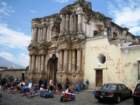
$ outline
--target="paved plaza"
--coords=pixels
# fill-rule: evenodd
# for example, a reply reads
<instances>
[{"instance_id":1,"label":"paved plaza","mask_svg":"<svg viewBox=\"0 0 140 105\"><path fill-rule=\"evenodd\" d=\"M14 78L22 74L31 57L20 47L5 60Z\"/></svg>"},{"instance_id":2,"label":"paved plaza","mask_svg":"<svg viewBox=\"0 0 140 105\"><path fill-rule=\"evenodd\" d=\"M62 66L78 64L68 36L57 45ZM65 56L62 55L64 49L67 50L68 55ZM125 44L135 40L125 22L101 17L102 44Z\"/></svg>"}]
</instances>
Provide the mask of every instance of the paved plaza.
<instances>
[{"instance_id":1,"label":"paved plaza","mask_svg":"<svg viewBox=\"0 0 140 105\"><path fill-rule=\"evenodd\" d=\"M32 98L28 98L24 96L20 96L22 95L18 93L14 94L9 94L6 92L4 92L1 100L1 104L0 105L133 105L133 101L131 97L131 99L128 99L118 104L110 103L100 103L96 100L92 94L92 92L87 91L83 91L85 92L82 92L78 94L76 94L76 100L71 102L60 102L60 96L56 96L52 99L48 99L42 98L38 96Z\"/></svg>"}]
</instances>

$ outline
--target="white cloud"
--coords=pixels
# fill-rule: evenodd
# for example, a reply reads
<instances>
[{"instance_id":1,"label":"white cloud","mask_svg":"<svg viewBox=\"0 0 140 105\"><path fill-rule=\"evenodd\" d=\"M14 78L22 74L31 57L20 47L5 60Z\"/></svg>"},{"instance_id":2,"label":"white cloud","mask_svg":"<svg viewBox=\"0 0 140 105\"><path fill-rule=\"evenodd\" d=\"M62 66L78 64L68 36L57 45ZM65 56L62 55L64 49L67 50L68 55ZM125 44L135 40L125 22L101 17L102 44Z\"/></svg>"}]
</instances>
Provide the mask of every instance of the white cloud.
<instances>
[{"instance_id":1,"label":"white cloud","mask_svg":"<svg viewBox=\"0 0 140 105\"><path fill-rule=\"evenodd\" d=\"M120 25L127 27L131 30L129 31L135 34L140 34L140 14L139 16L140 12L140 8L139 3L140 5L140 0L114 0L114 1L109 3L109 8L108 8L110 13L112 16L115 22L119 24Z\"/></svg>"},{"instance_id":2,"label":"white cloud","mask_svg":"<svg viewBox=\"0 0 140 105\"><path fill-rule=\"evenodd\" d=\"M10 16L10 14L15 12L13 8L10 6L4 1L0 1L0 17L5 16Z\"/></svg>"},{"instance_id":3,"label":"white cloud","mask_svg":"<svg viewBox=\"0 0 140 105\"><path fill-rule=\"evenodd\" d=\"M23 66L25 67L29 65L29 55L25 53L20 53L18 57L18 63Z\"/></svg>"},{"instance_id":4,"label":"white cloud","mask_svg":"<svg viewBox=\"0 0 140 105\"><path fill-rule=\"evenodd\" d=\"M12 51L4 51L0 52L0 56L4 57L6 59L15 63L23 66L27 66L29 61L27 50L27 46L29 45L31 37L30 39L30 36L25 34L21 32L17 32L17 31L12 29L7 26L7 24L0 24L0 46L3 46L9 49L14 49L18 50L18 54L14 54L14 51L10 52Z\"/></svg>"},{"instance_id":5,"label":"white cloud","mask_svg":"<svg viewBox=\"0 0 140 105\"><path fill-rule=\"evenodd\" d=\"M0 52L0 56L10 61L13 61L14 59L14 55L13 55L10 53L5 51L1 51L3 52Z\"/></svg>"},{"instance_id":6,"label":"white cloud","mask_svg":"<svg viewBox=\"0 0 140 105\"><path fill-rule=\"evenodd\" d=\"M18 32L10 28L6 25L4 24L0 24L0 45L2 45L12 48L24 48L28 46L30 42L30 36L25 34L21 32Z\"/></svg>"},{"instance_id":7,"label":"white cloud","mask_svg":"<svg viewBox=\"0 0 140 105\"><path fill-rule=\"evenodd\" d=\"M9 61L10 61L14 63L22 66L25 67L29 65L29 57L27 53L26 52L22 52L18 54L16 54L16 55L11 52L7 51L2 51L1 53L0 51L0 56L4 58Z\"/></svg>"},{"instance_id":8,"label":"white cloud","mask_svg":"<svg viewBox=\"0 0 140 105\"><path fill-rule=\"evenodd\" d=\"M11 28L6 24L4 24L0 23L0 45L3 49L2 48L0 52L0 56L1 56L6 59L16 64L18 64L24 66L24 67L28 65L29 59L27 50L27 46L29 45L31 37L22 32L20 32ZM0 19L2 23L4 21L2 21L4 17L10 16L11 14L15 12L11 5L10 5L6 2L4 0L0 0ZM31 10L29 12L35 13L35 11Z\"/></svg>"}]
</instances>

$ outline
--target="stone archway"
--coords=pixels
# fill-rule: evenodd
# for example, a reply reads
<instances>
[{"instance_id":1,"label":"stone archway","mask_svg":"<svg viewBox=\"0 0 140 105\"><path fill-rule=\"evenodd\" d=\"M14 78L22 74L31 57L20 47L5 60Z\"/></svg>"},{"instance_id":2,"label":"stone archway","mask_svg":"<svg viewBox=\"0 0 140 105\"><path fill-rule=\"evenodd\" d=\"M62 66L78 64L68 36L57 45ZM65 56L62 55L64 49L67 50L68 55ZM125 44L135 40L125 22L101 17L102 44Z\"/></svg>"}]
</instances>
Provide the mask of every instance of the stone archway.
<instances>
[{"instance_id":1,"label":"stone archway","mask_svg":"<svg viewBox=\"0 0 140 105\"><path fill-rule=\"evenodd\" d=\"M48 73L47 71L47 79L50 80L50 79L54 81L54 82L58 81L56 79L57 69L58 59L54 53L51 58L48 60L47 69Z\"/></svg>"}]
</instances>

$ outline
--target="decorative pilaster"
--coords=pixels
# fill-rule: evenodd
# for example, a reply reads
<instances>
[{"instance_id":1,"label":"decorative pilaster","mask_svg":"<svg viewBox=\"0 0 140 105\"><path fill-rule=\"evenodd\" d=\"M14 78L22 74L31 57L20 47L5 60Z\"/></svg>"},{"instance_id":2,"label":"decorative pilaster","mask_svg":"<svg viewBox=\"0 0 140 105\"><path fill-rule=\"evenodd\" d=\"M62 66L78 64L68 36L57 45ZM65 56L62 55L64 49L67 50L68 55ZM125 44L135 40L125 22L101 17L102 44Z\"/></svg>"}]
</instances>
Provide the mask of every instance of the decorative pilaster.
<instances>
[{"instance_id":1,"label":"decorative pilaster","mask_svg":"<svg viewBox=\"0 0 140 105\"><path fill-rule=\"evenodd\" d=\"M62 51L59 51L59 55L58 62L58 72L61 72L62 70Z\"/></svg>"},{"instance_id":2,"label":"decorative pilaster","mask_svg":"<svg viewBox=\"0 0 140 105\"><path fill-rule=\"evenodd\" d=\"M35 55L32 55L32 72L36 71L35 70Z\"/></svg>"},{"instance_id":3,"label":"decorative pilaster","mask_svg":"<svg viewBox=\"0 0 140 105\"><path fill-rule=\"evenodd\" d=\"M81 33L82 31L82 18L81 14L78 14L78 33Z\"/></svg>"},{"instance_id":4,"label":"decorative pilaster","mask_svg":"<svg viewBox=\"0 0 140 105\"><path fill-rule=\"evenodd\" d=\"M68 70L68 50L64 50L64 62L63 69L66 73Z\"/></svg>"},{"instance_id":5,"label":"decorative pilaster","mask_svg":"<svg viewBox=\"0 0 140 105\"><path fill-rule=\"evenodd\" d=\"M30 61L29 65L29 69L31 73L32 71L32 55L30 55L29 61L30 59L29 63Z\"/></svg>"},{"instance_id":6,"label":"decorative pilaster","mask_svg":"<svg viewBox=\"0 0 140 105\"><path fill-rule=\"evenodd\" d=\"M73 15L70 15L70 23L69 30L70 28L70 33L73 33L73 27L74 29L73 25L74 25L73 21L74 23L73 19Z\"/></svg>"},{"instance_id":7,"label":"decorative pilaster","mask_svg":"<svg viewBox=\"0 0 140 105\"><path fill-rule=\"evenodd\" d=\"M36 56L36 60L35 64L36 62L35 67L36 71L34 72L38 72L38 56Z\"/></svg>"},{"instance_id":8,"label":"decorative pilaster","mask_svg":"<svg viewBox=\"0 0 140 105\"><path fill-rule=\"evenodd\" d=\"M41 73L44 69L45 61L45 56L43 55L41 55L41 71L40 71Z\"/></svg>"},{"instance_id":9,"label":"decorative pilaster","mask_svg":"<svg viewBox=\"0 0 140 105\"><path fill-rule=\"evenodd\" d=\"M45 41L46 39L46 27L43 27L43 31L42 40Z\"/></svg>"},{"instance_id":10,"label":"decorative pilaster","mask_svg":"<svg viewBox=\"0 0 140 105\"><path fill-rule=\"evenodd\" d=\"M75 15L77 14L73 15L73 30L75 34L77 31L77 26L78 28L77 23L78 25L77 19L77 15Z\"/></svg>"},{"instance_id":11,"label":"decorative pilaster","mask_svg":"<svg viewBox=\"0 0 140 105\"><path fill-rule=\"evenodd\" d=\"M73 51L69 50L69 54L67 55L69 55L68 62L68 70L70 73L72 69L71 65L72 67L72 52Z\"/></svg>"},{"instance_id":12,"label":"decorative pilaster","mask_svg":"<svg viewBox=\"0 0 140 105\"><path fill-rule=\"evenodd\" d=\"M66 20L65 15L61 15L61 19L62 19L60 26L60 30L61 34L64 34L65 30L65 22Z\"/></svg>"},{"instance_id":13,"label":"decorative pilaster","mask_svg":"<svg viewBox=\"0 0 140 105\"><path fill-rule=\"evenodd\" d=\"M41 71L41 56L39 54L38 59L38 73L42 72Z\"/></svg>"},{"instance_id":14,"label":"decorative pilaster","mask_svg":"<svg viewBox=\"0 0 140 105\"><path fill-rule=\"evenodd\" d=\"M36 27L32 29L32 41L37 41L37 27Z\"/></svg>"},{"instance_id":15,"label":"decorative pilaster","mask_svg":"<svg viewBox=\"0 0 140 105\"><path fill-rule=\"evenodd\" d=\"M40 28L40 43L43 39L43 28Z\"/></svg>"},{"instance_id":16,"label":"decorative pilaster","mask_svg":"<svg viewBox=\"0 0 140 105\"><path fill-rule=\"evenodd\" d=\"M81 50L79 48L77 51L77 71L78 73L81 69L81 59L82 61L81 56Z\"/></svg>"},{"instance_id":17,"label":"decorative pilaster","mask_svg":"<svg viewBox=\"0 0 140 105\"><path fill-rule=\"evenodd\" d=\"M51 41L51 37L52 31L51 32L52 26L53 25L50 25L47 30L47 41Z\"/></svg>"},{"instance_id":18,"label":"decorative pilaster","mask_svg":"<svg viewBox=\"0 0 140 105\"><path fill-rule=\"evenodd\" d=\"M75 50L72 50L72 72L75 72L75 62L76 64L75 59Z\"/></svg>"},{"instance_id":19,"label":"decorative pilaster","mask_svg":"<svg viewBox=\"0 0 140 105\"><path fill-rule=\"evenodd\" d=\"M69 15L66 15L66 19L65 26L65 32L68 33L69 31Z\"/></svg>"},{"instance_id":20,"label":"decorative pilaster","mask_svg":"<svg viewBox=\"0 0 140 105\"><path fill-rule=\"evenodd\" d=\"M45 41L47 41L48 36L48 32L46 31L48 31L48 27L46 27L45 37Z\"/></svg>"},{"instance_id":21,"label":"decorative pilaster","mask_svg":"<svg viewBox=\"0 0 140 105\"><path fill-rule=\"evenodd\" d=\"M49 32L50 28L48 26L47 31L47 41L49 41Z\"/></svg>"},{"instance_id":22,"label":"decorative pilaster","mask_svg":"<svg viewBox=\"0 0 140 105\"><path fill-rule=\"evenodd\" d=\"M38 29L38 33L37 42L40 42L40 37L41 31L39 27Z\"/></svg>"},{"instance_id":23,"label":"decorative pilaster","mask_svg":"<svg viewBox=\"0 0 140 105\"><path fill-rule=\"evenodd\" d=\"M48 61L48 57L49 56L45 55L45 73L49 72L48 71L47 69Z\"/></svg>"}]
</instances>

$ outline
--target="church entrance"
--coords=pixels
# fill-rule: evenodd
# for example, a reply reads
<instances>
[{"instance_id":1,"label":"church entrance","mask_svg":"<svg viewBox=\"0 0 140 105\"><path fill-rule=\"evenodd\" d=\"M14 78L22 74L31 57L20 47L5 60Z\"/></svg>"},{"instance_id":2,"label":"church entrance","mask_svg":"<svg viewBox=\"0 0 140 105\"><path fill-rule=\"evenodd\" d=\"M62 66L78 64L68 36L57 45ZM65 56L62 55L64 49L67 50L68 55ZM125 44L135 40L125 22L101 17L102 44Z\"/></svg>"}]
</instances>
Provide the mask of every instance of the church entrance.
<instances>
[{"instance_id":1,"label":"church entrance","mask_svg":"<svg viewBox=\"0 0 140 105\"><path fill-rule=\"evenodd\" d=\"M51 58L48 60L47 69L47 79L50 80L54 80L52 81L56 82L56 78L57 68L58 59L54 53Z\"/></svg>"},{"instance_id":2,"label":"church entrance","mask_svg":"<svg viewBox=\"0 0 140 105\"><path fill-rule=\"evenodd\" d=\"M98 87L102 85L103 83L103 70L101 69L95 70L96 72L96 87Z\"/></svg>"}]
</instances>

